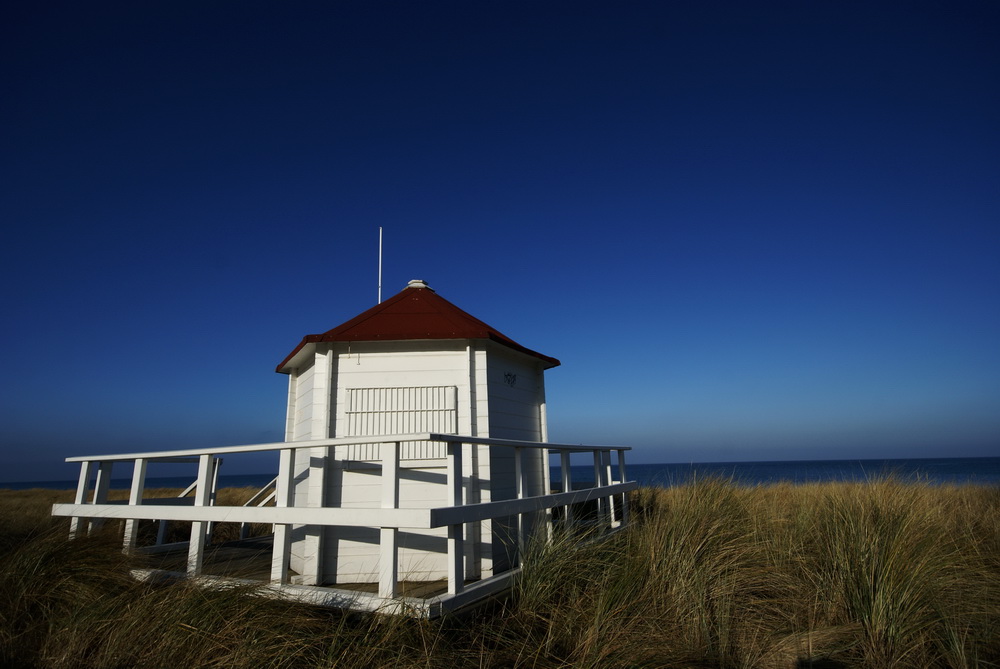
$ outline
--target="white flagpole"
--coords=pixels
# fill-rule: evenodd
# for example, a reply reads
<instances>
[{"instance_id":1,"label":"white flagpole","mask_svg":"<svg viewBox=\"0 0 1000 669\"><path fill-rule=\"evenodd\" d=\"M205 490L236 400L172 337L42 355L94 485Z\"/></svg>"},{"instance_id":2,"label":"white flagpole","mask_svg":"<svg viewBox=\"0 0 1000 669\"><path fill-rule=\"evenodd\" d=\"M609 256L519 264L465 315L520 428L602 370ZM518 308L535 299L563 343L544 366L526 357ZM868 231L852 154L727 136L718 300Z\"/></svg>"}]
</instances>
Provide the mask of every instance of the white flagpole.
<instances>
[{"instance_id":1,"label":"white flagpole","mask_svg":"<svg viewBox=\"0 0 1000 669\"><path fill-rule=\"evenodd\" d=\"M380 225L379 230L379 237L378 260L378 303L380 304L382 300L381 298L382 292L382 228Z\"/></svg>"}]
</instances>

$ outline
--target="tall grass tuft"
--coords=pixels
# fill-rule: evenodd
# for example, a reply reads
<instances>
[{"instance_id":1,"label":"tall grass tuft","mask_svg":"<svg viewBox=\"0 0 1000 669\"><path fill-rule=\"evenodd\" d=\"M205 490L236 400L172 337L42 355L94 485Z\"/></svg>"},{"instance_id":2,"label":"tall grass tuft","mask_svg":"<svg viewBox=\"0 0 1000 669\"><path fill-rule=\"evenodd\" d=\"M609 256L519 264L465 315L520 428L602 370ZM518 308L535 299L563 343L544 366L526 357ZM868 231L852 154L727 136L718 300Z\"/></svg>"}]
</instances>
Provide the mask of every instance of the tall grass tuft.
<instances>
[{"instance_id":1,"label":"tall grass tuft","mask_svg":"<svg viewBox=\"0 0 1000 669\"><path fill-rule=\"evenodd\" d=\"M979 644L996 636L995 621L1000 608L996 567L981 553L981 542L996 544L996 536L963 533L947 512L949 506L938 503L943 494L956 493L887 480L864 485L841 486L828 492L817 509L816 542L822 550L811 556L809 573L824 608L821 618L835 624L855 623L859 628L854 647L844 655L873 667L915 666L975 666L988 647Z\"/></svg>"},{"instance_id":2,"label":"tall grass tuft","mask_svg":"<svg viewBox=\"0 0 1000 669\"><path fill-rule=\"evenodd\" d=\"M90 603L103 601L107 595L133 586L129 573L132 561L121 553L121 543L111 541L106 535L68 541L64 530L60 527L32 535L20 545L8 546L0 555L0 602L0 666L32 666L35 659L43 654L53 637L62 637L67 622Z\"/></svg>"},{"instance_id":3,"label":"tall grass tuft","mask_svg":"<svg viewBox=\"0 0 1000 669\"><path fill-rule=\"evenodd\" d=\"M632 495L633 526L602 541L571 534L533 545L525 557L522 576L508 599L437 622L337 612L262 597L250 585L210 590L183 583L160 585L132 581L127 574L137 558L123 556L117 537L97 536L68 541L66 523L45 516L52 492L0 493L0 666L23 667L440 667L888 667L1000 667L1000 489L974 486L937 486L886 479L868 482L744 487L720 480L697 481L667 489L642 489Z\"/></svg>"},{"instance_id":4,"label":"tall grass tuft","mask_svg":"<svg viewBox=\"0 0 1000 669\"><path fill-rule=\"evenodd\" d=\"M719 666L747 666L757 661L766 649L768 640L765 632L782 623L782 599L786 587L767 560L766 539L754 524L747 491L717 480L708 480L671 490L663 496L659 513L650 516L641 531L634 532L629 558L634 570L648 565L650 582L657 585L649 591L650 602L672 626L672 635L685 641L677 646L677 654L686 661L705 660Z\"/></svg>"}]
</instances>

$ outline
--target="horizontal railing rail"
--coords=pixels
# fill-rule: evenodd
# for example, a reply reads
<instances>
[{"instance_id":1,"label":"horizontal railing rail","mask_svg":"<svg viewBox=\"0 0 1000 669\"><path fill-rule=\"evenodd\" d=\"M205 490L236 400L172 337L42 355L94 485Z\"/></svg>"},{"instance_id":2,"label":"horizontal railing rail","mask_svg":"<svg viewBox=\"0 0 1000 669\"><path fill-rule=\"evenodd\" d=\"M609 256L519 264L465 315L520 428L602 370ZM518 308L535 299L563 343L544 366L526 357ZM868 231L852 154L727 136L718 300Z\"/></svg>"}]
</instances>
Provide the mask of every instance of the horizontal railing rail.
<instances>
[{"instance_id":1,"label":"horizontal railing rail","mask_svg":"<svg viewBox=\"0 0 1000 669\"><path fill-rule=\"evenodd\" d=\"M589 501L602 497L624 493L636 488L632 482L597 488L588 488L570 492L455 506L418 509L392 508L283 507L211 506L194 506L187 500L165 499L156 504L130 505L123 500L94 504L61 503L53 505L53 515L60 516L110 519L161 520L167 514L170 521L188 522L192 521L314 525L323 526L366 527L378 526L402 529L426 529L493 519Z\"/></svg>"},{"instance_id":2,"label":"horizontal railing rail","mask_svg":"<svg viewBox=\"0 0 1000 669\"><path fill-rule=\"evenodd\" d=\"M569 452L582 452L631 450L631 447L610 445L594 446L525 441L425 432L394 435L347 437L287 442L277 442L149 452L68 457L64 461L68 463L133 461L144 458L147 462L179 462L178 458L191 458L183 462L196 463L199 456L263 452L346 445L377 444L412 441L458 442L466 444L502 446L554 450Z\"/></svg>"},{"instance_id":3,"label":"horizontal railing rail","mask_svg":"<svg viewBox=\"0 0 1000 669\"><path fill-rule=\"evenodd\" d=\"M597 488L587 488L570 492L558 493L507 500L502 500L449 507L430 508L429 524L431 528L493 519L590 501L604 497L625 493L636 488L636 483L619 483Z\"/></svg>"},{"instance_id":4,"label":"horizontal railing rail","mask_svg":"<svg viewBox=\"0 0 1000 669\"><path fill-rule=\"evenodd\" d=\"M430 509L403 509L312 507L255 507L233 506L179 506L171 504L167 512L171 521L236 522L255 522L273 524L296 524L330 526L361 527L382 526L399 528L428 529L432 527ZM149 504L134 506L112 502L101 504L54 504L54 516L76 516L109 519L159 520L164 517L164 506Z\"/></svg>"},{"instance_id":5,"label":"horizontal railing rail","mask_svg":"<svg viewBox=\"0 0 1000 669\"><path fill-rule=\"evenodd\" d=\"M582 520L574 518L574 506L596 502L594 525L614 530L627 524L627 509L622 496L638 486L626 478L624 446L595 446L536 442L434 433L417 433L399 435L357 437L67 458L82 465L75 502L53 505L53 515L71 517L70 534L77 535L88 521L94 526L109 519L125 520L124 551L135 550L139 520L191 522L187 569L188 576L200 576L212 524L224 522L272 524L274 533L270 581L279 586L288 584L292 525L380 528L378 595L387 602L398 598L399 530L447 527L448 594L457 596L465 589L466 563L464 544L468 524L514 517L517 564L523 559L528 515L562 507L562 522L569 529ZM374 508L309 507L293 505L293 460L296 449L381 443L381 504ZM274 506L215 506L214 493L222 454L279 452L279 475L272 481ZM400 443L412 441L444 442L447 446L444 504L433 508L399 508ZM514 498L469 503L464 500L463 450L472 446L514 449ZM149 462L187 462L198 461L198 473L191 498L163 500L143 499L147 467ZM128 503L112 503L106 498L113 463L134 462L132 485ZM528 495L522 454L539 450L545 452L543 495ZM569 455L576 453L593 453L594 481L590 486L574 490ZM548 455L559 453L561 491L555 493L549 488ZM613 479L612 452L618 455L618 479ZM92 492L90 480L96 474Z\"/></svg>"}]
</instances>

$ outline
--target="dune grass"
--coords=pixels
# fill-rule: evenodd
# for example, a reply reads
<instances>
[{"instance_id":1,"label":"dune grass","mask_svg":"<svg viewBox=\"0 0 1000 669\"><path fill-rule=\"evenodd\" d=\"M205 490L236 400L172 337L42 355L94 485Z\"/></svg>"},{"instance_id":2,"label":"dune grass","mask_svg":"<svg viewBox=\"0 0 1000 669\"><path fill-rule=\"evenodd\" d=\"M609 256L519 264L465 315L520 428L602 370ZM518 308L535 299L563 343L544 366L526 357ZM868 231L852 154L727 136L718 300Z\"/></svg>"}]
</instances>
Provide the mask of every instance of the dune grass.
<instances>
[{"instance_id":1,"label":"dune grass","mask_svg":"<svg viewBox=\"0 0 1000 669\"><path fill-rule=\"evenodd\" d=\"M72 495L47 491L0 491L0 665L14 667L507 667L1000 667L1000 489L976 486L938 486L885 479L870 482L744 487L713 479L665 489L640 489L630 498L634 522L628 530L600 543L567 536L532 548L522 576L510 598L467 614L436 621L341 613L258 597L251 586L211 591L180 583L166 586L137 583L126 576L139 559L122 555L112 527L102 535L67 541L65 521L47 518L51 503ZM230 504L250 492L228 491Z\"/></svg>"}]
</instances>

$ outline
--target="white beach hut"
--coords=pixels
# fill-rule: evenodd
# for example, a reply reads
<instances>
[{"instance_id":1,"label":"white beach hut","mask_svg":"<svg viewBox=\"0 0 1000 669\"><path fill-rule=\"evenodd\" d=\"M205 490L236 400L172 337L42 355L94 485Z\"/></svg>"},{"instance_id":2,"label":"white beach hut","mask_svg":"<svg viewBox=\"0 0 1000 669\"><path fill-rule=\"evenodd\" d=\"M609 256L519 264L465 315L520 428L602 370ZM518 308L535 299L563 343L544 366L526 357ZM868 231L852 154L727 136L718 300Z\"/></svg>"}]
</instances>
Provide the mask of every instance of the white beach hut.
<instances>
[{"instance_id":1,"label":"white beach hut","mask_svg":"<svg viewBox=\"0 0 1000 669\"><path fill-rule=\"evenodd\" d=\"M276 369L289 376L285 442L68 457L81 468L74 502L53 505L53 515L70 517L70 536L90 531L109 519L121 521L123 549L155 555L159 563L132 573L142 578L193 577L203 583L265 581L264 592L320 605L436 616L501 593L519 575L527 540L559 532L605 535L625 527L629 518L624 496L637 485L625 477L625 447L551 443L547 441L544 372L560 361L524 347L439 296L422 281L412 281L402 292L323 334L306 336ZM278 454L278 476L242 505L218 505L214 492L223 460L268 452ZM197 465L196 480L177 497L161 498L145 493L148 464ZM132 482L128 500L123 504L108 499L114 466L131 466ZM240 523L240 540L212 543L215 523ZM592 482L574 485L571 459L576 454L592 465ZM177 521L190 525L188 541L168 541L164 529ZM559 491L549 490L549 454L558 462ZM159 522L155 543L139 527L151 521ZM271 532L250 536L250 526L264 524Z\"/></svg>"},{"instance_id":2,"label":"white beach hut","mask_svg":"<svg viewBox=\"0 0 1000 669\"><path fill-rule=\"evenodd\" d=\"M444 299L421 280L412 280L402 292L323 334L307 335L276 369L289 375L286 442L339 438L435 433L547 442L543 371L558 365L558 360L526 348ZM382 458L379 443L299 449L294 459L294 507L368 508L379 505ZM374 528L303 525L292 529L291 567L301 585L376 582L379 566L379 530ZM548 463L544 450L530 450L521 460L524 490L518 491L513 449L483 445L473 447L461 466L465 505L548 493ZM399 507L430 508L442 505L447 462L444 442L408 442L400 445ZM515 519L468 524L464 553L467 577L483 578L516 565ZM399 531L399 573L405 581L434 581L448 576L447 528ZM527 518L527 535L541 516Z\"/></svg>"}]
</instances>

